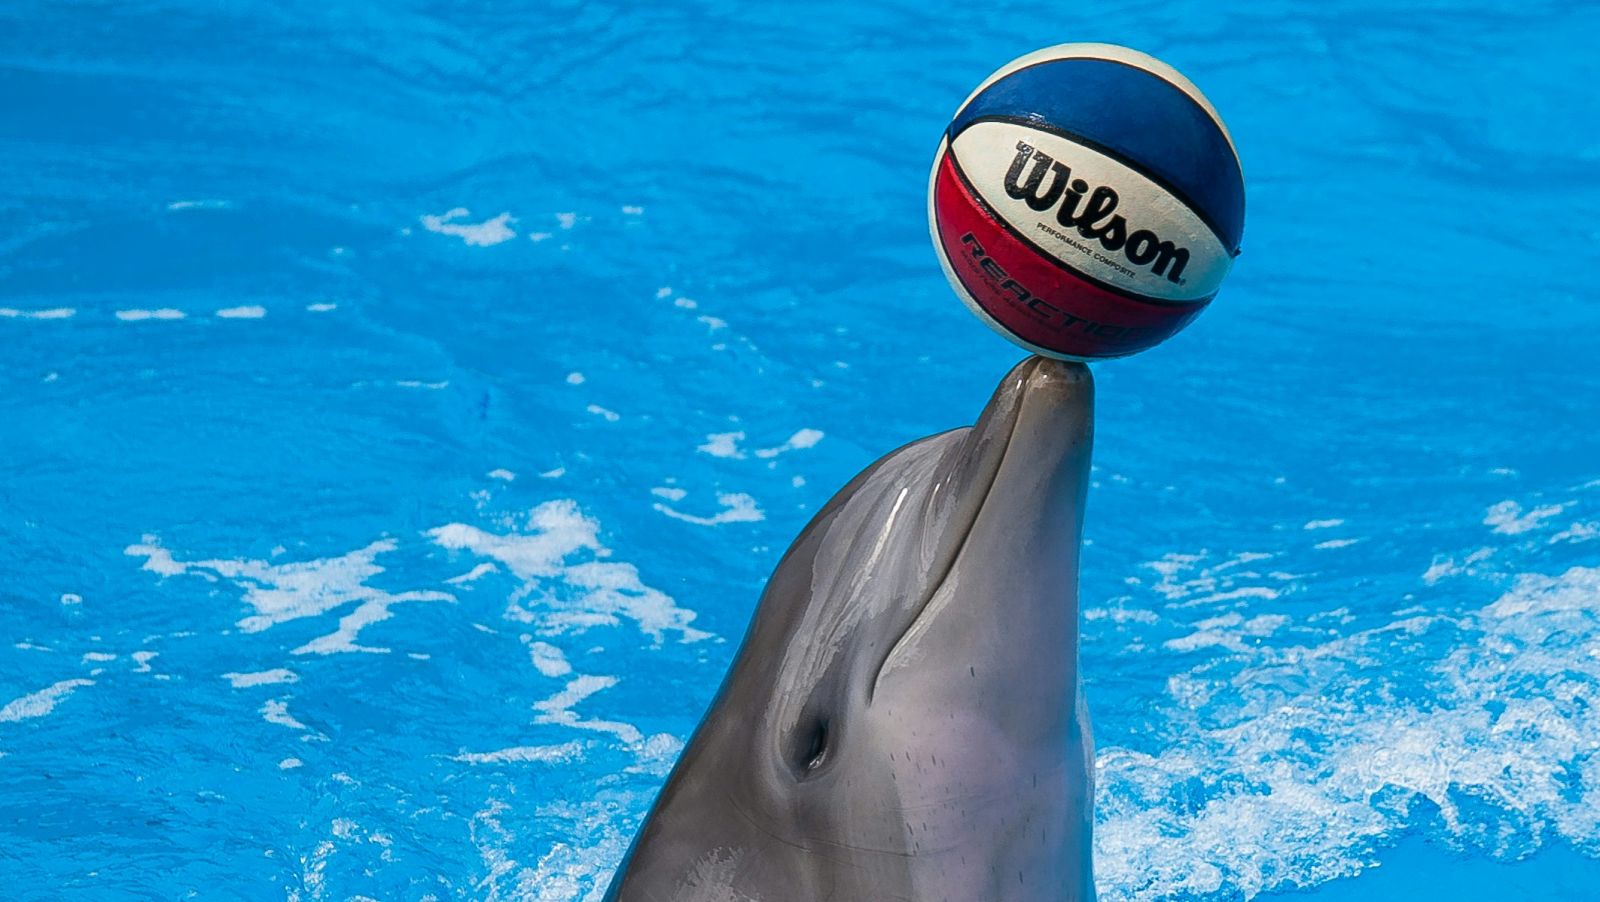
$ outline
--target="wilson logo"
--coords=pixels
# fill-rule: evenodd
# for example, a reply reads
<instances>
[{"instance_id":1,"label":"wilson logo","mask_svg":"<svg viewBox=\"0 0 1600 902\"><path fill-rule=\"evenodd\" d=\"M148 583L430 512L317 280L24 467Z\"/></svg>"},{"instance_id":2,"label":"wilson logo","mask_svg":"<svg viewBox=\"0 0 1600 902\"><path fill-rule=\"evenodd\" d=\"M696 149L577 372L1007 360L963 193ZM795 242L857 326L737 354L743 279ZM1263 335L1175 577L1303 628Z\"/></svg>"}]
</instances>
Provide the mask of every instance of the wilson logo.
<instances>
[{"instance_id":1,"label":"wilson logo","mask_svg":"<svg viewBox=\"0 0 1600 902\"><path fill-rule=\"evenodd\" d=\"M1125 217L1114 212L1119 204L1118 192L1107 186L1091 187L1082 179L1072 179L1071 168L1020 140L1016 146L1017 153L1005 177L1005 191L1009 197L1025 202L1032 210L1042 213L1058 205L1055 218L1065 228L1075 227L1084 238L1096 240L1109 252L1120 251L1131 264L1147 268L1156 275L1163 275L1172 283L1181 283L1183 271L1190 257L1190 250L1163 239L1149 229L1130 231Z\"/></svg>"}]
</instances>

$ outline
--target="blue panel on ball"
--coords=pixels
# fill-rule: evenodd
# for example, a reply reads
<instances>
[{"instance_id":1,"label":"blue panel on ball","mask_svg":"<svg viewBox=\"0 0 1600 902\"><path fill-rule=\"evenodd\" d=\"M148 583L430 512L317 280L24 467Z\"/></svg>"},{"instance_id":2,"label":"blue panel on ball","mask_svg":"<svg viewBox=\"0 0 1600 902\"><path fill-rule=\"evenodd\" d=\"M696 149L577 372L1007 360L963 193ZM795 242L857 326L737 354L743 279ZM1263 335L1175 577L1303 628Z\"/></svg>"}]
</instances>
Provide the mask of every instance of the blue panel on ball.
<instances>
[{"instance_id":1,"label":"blue panel on ball","mask_svg":"<svg viewBox=\"0 0 1600 902\"><path fill-rule=\"evenodd\" d=\"M1184 92L1157 75L1123 63L1103 59L1075 58L1038 63L1008 75L984 90L960 111L947 132L952 140L969 125L981 119L1023 120L1099 145L1182 196L1201 218L1211 224L1230 251L1237 251L1242 236L1244 205L1242 174L1226 137L1207 111Z\"/></svg>"}]
</instances>

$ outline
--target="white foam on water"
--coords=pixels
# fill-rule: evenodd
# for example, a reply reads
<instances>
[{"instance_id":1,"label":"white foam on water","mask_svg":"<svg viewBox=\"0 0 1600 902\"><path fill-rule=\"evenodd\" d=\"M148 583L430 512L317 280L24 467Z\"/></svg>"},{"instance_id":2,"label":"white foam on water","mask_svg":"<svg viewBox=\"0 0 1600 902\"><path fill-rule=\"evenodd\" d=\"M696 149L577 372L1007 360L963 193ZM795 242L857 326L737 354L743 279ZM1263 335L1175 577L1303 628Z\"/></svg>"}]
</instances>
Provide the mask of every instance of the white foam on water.
<instances>
[{"instance_id":1,"label":"white foam on water","mask_svg":"<svg viewBox=\"0 0 1600 902\"><path fill-rule=\"evenodd\" d=\"M654 790L615 789L616 781L607 779L593 792L567 794L538 805L532 816L541 833L559 835L562 839L535 845L512 831L512 825L527 822L526 811L515 811L507 801L493 797L469 821L469 830L487 873L475 888L483 898L531 900L535 902L601 902L632 838L637 812L647 805ZM717 902L751 902L743 898L716 896ZM530 855L536 859L533 864L523 864L518 856Z\"/></svg>"},{"instance_id":2,"label":"white foam on water","mask_svg":"<svg viewBox=\"0 0 1600 902\"><path fill-rule=\"evenodd\" d=\"M153 659L159 655L159 652L146 650L132 652L131 657L137 666L133 672L138 673L150 673L153 669L150 663Z\"/></svg>"},{"instance_id":3,"label":"white foam on water","mask_svg":"<svg viewBox=\"0 0 1600 902\"><path fill-rule=\"evenodd\" d=\"M1491 558L1495 549L1488 547L1483 547L1467 555L1460 563L1454 557L1436 556L1421 578L1424 584L1431 586L1447 577L1463 575L1476 575L1479 571L1476 565Z\"/></svg>"},{"instance_id":4,"label":"white foam on water","mask_svg":"<svg viewBox=\"0 0 1600 902\"><path fill-rule=\"evenodd\" d=\"M1153 712L1180 737L1171 747L1150 751L1104 746L1097 756L1096 870L1101 897L1141 901L1224 891L1249 899L1264 891L1313 885L1372 867L1381 848L1418 827L1441 831L1454 843L1498 858L1516 858L1558 839L1589 855L1600 855L1600 694L1600 568L1576 567L1556 576L1525 574L1492 604L1458 617L1417 615L1319 644L1296 645L1281 641L1281 621L1212 621L1216 633L1277 632L1280 642L1217 641L1214 657L1171 680L1170 703Z\"/></svg>"},{"instance_id":5,"label":"white foam on water","mask_svg":"<svg viewBox=\"0 0 1600 902\"><path fill-rule=\"evenodd\" d=\"M100 663L115 661L118 657L116 654L104 652L89 652L81 655L81 663L89 663L93 662Z\"/></svg>"},{"instance_id":6,"label":"white foam on water","mask_svg":"<svg viewBox=\"0 0 1600 902\"><path fill-rule=\"evenodd\" d=\"M581 741L571 741L560 745L521 746L480 753L464 752L451 756L451 760L469 764L531 763L569 763L581 759L587 746Z\"/></svg>"},{"instance_id":7,"label":"white foam on water","mask_svg":"<svg viewBox=\"0 0 1600 902\"><path fill-rule=\"evenodd\" d=\"M497 468L486 474L488 478L496 479L508 482L514 481L517 475L512 471L502 468Z\"/></svg>"},{"instance_id":8,"label":"white foam on water","mask_svg":"<svg viewBox=\"0 0 1600 902\"><path fill-rule=\"evenodd\" d=\"M533 641L531 636L524 636L523 640L528 646L530 661L541 674L550 678L558 678L572 673L572 668L563 651L557 646L541 641Z\"/></svg>"},{"instance_id":9,"label":"white foam on water","mask_svg":"<svg viewBox=\"0 0 1600 902\"><path fill-rule=\"evenodd\" d=\"M1176 652L1188 652L1211 647L1219 647L1242 652L1247 651L1247 646L1257 645L1259 639L1269 637L1281 627L1289 623L1289 618L1284 615L1260 615L1246 620L1240 613L1234 612L1221 616L1207 619L1194 624L1195 632L1187 636L1166 641L1163 646Z\"/></svg>"},{"instance_id":10,"label":"white foam on water","mask_svg":"<svg viewBox=\"0 0 1600 902\"><path fill-rule=\"evenodd\" d=\"M521 866L511 854L515 847L516 836L509 831L500 820L501 815L510 810L510 806L498 799L492 799L486 807L474 813L468 825L470 835L479 852L487 873L476 885L479 890L489 886L494 898L511 898L538 899L539 888L531 886L523 893L500 889L507 879L520 882L531 879L531 872ZM577 888L573 886L569 894L552 897L564 901L576 897Z\"/></svg>"},{"instance_id":11,"label":"white foam on water","mask_svg":"<svg viewBox=\"0 0 1600 902\"><path fill-rule=\"evenodd\" d=\"M266 722L301 731L309 731L309 727L292 716L288 711L287 700L283 699L273 699L265 702L260 709L260 713Z\"/></svg>"},{"instance_id":12,"label":"white foam on water","mask_svg":"<svg viewBox=\"0 0 1600 902\"><path fill-rule=\"evenodd\" d=\"M685 745L682 740L669 734L659 733L645 738L631 749L636 757L635 763L624 768L624 772L644 774L656 777L665 777L676 763Z\"/></svg>"},{"instance_id":13,"label":"white foam on water","mask_svg":"<svg viewBox=\"0 0 1600 902\"><path fill-rule=\"evenodd\" d=\"M696 450L714 457L732 459L742 459L747 455L739 448L739 444L745 437L745 433L741 431L711 434L706 437L706 442L698 446Z\"/></svg>"},{"instance_id":14,"label":"white foam on water","mask_svg":"<svg viewBox=\"0 0 1600 902\"><path fill-rule=\"evenodd\" d=\"M316 843L309 855L299 855L300 888L286 887L286 898L292 902L299 902L301 889L313 900L328 900L328 867L335 857L342 853L362 859L356 865L369 880L376 876L371 856L376 852L376 862L389 863L395 861L393 838L383 831L370 828L348 817L333 817L328 822L327 838ZM339 892L335 897L348 902L378 902L374 897L356 893ZM437 898L429 893L418 897L425 900ZM348 776L342 774L334 774L335 779Z\"/></svg>"},{"instance_id":15,"label":"white foam on water","mask_svg":"<svg viewBox=\"0 0 1600 902\"><path fill-rule=\"evenodd\" d=\"M678 501L683 499L687 495L687 491L678 487L655 487L651 489L651 494L670 501Z\"/></svg>"},{"instance_id":16,"label":"white foam on water","mask_svg":"<svg viewBox=\"0 0 1600 902\"><path fill-rule=\"evenodd\" d=\"M1292 585L1297 577L1279 572L1262 572L1250 565L1273 559L1277 554L1262 552L1241 552L1211 564L1212 552L1203 551L1196 553L1168 553L1158 560L1147 562L1140 566L1156 573L1158 580L1147 586L1174 607L1227 606L1237 607L1249 600L1272 600L1281 597L1287 583ZM1133 586L1145 586L1147 580L1131 575L1124 581Z\"/></svg>"},{"instance_id":17,"label":"white foam on water","mask_svg":"<svg viewBox=\"0 0 1600 902\"><path fill-rule=\"evenodd\" d=\"M1303 529L1308 530L1315 530L1336 527L1344 524L1346 520L1335 518L1330 519L1314 520L1304 524Z\"/></svg>"},{"instance_id":18,"label":"white foam on water","mask_svg":"<svg viewBox=\"0 0 1600 902\"><path fill-rule=\"evenodd\" d=\"M337 304L326 302L308 304L305 308L308 312L319 313L330 312L337 309Z\"/></svg>"},{"instance_id":19,"label":"white foam on water","mask_svg":"<svg viewBox=\"0 0 1600 902\"><path fill-rule=\"evenodd\" d=\"M621 207L621 212L625 215L635 216L643 214L644 210L643 206L633 205L625 205Z\"/></svg>"},{"instance_id":20,"label":"white foam on water","mask_svg":"<svg viewBox=\"0 0 1600 902\"><path fill-rule=\"evenodd\" d=\"M645 582L636 566L618 559L600 542L601 525L568 499L544 503L523 515L497 519L492 530L455 522L426 531L434 546L480 558L429 578L469 571L446 582L462 585L503 570L510 576L478 585L477 596L512 578L505 618L523 625L530 680L552 680L532 712L532 723L567 734L548 744L461 750L453 759L463 766L558 767L582 760L590 749L606 747L628 756L619 772L657 779L666 773L683 747L680 738L664 733L650 734L605 709L600 699L617 684L617 677L576 672L578 637L595 626L635 628L658 644L669 638L689 643L709 636L691 625L696 615ZM295 649L296 653L367 650L357 643L364 627L389 615L389 606L399 601L451 599L451 595L434 591L388 592L367 585L384 570L379 558L400 548L400 540L384 538L341 555L296 562L286 550L261 559L191 559L167 550L156 536L147 536L124 551L145 571L162 577L205 580L228 602L243 601L247 608L237 626L242 632L260 632L292 620L342 615L337 630ZM629 841L615 815L631 816L634 804L608 789L612 800L582 810L589 822L559 833L566 841L532 853L539 863L524 867L514 863L511 843L484 843L486 862L498 854L509 869L477 886L477 890L528 888L532 898L600 898L606 878ZM287 689L276 689L271 697L251 696L263 721L289 730L301 742L327 738L295 715ZM361 831L335 828L332 835L305 856L303 897L318 896L326 867ZM287 667L222 674L237 689L288 684L300 678ZM299 758L281 758L282 771L303 767ZM557 886L573 886L577 895L550 895ZM565 815L540 812L539 820L562 819Z\"/></svg>"},{"instance_id":21,"label":"white foam on water","mask_svg":"<svg viewBox=\"0 0 1600 902\"><path fill-rule=\"evenodd\" d=\"M1525 513L1519 504L1512 500L1505 500L1490 507L1486 513L1482 523L1494 527L1493 532L1499 534L1514 535L1525 533L1539 528L1545 521L1562 513L1571 503L1541 506Z\"/></svg>"},{"instance_id":22,"label":"white foam on water","mask_svg":"<svg viewBox=\"0 0 1600 902\"><path fill-rule=\"evenodd\" d=\"M1574 523L1568 528L1554 535L1548 541L1550 545L1562 542L1580 542L1587 541L1600 537L1600 522L1590 521Z\"/></svg>"},{"instance_id":23,"label":"white foam on water","mask_svg":"<svg viewBox=\"0 0 1600 902\"><path fill-rule=\"evenodd\" d=\"M471 583L490 573L499 572L499 568L494 564L487 561L474 566L469 572L445 579L446 583L457 585Z\"/></svg>"},{"instance_id":24,"label":"white foam on water","mask_svg":"<svg viewBox=\"0 0 1600 902\"><path fill-rule=\"evenodd\" d=\"M620 420L620 414L595 404L589 404L586 409L590 413L601 417L609 422L616 422Z\"/></svg>"},{"instance_id":25,"label":"white foam on water","mask_svg":"<svg viewBox=\"0 0 1600 902\"><path fill-rule=\"evenodd\" d=\"M514 238L516 234L510 226L515 220L509 212L503 212L496 216L478 223L463 222L459 220L472 214L468 208L457 207L439 215L425 215L419 218L424 228L431 232L459 237L468 245L482 247L492 246Z\"/></svg>"},{"instance_id":26,"label":"white foam on water","mask_svg":"<svg viewBox=\"0 0 1600 902\"><path fill-rule=\"evenodd\" d=\"M244 305L219 309L214 313L218 318L231 319L260 319L266 315L266 309L258 305Z\"/></svg>"},{"instance_id":27,"label":"white foam on water","mask_svg":"<svg viewBox=\"0 0 1600 902\"><path fill-rule=\"evenodd\" d=\"M789 451L812 448L824 438L824 433L818 430L806 428L797 431L781 445L772 448L760 449L754 452L757 457L764 458L772 458Z\"/></svg>"},{"instance_id":28,"label":"white foam on water","mask_svg":"<svg viewBox=\"0 0 1600 902\"><path fill-rule=\"evenodd\" d=\"M95 685L95 680L78 678L59 681L45 688L14 699L0 709L0 723L13 722L42 717L51 713L60 702L71 696L77 688Z\"/></svg>"},{"instance_id":29,"label":"white foam on water","mask_svg":"<svg viewBox=\"0 0 1600 902\"><path fill-rule=\"evenodd\" d=\"M687 643L709 637L691 626L695 613L679 608L671 598L644 583L634 565L607 559L613 553L599 542L600 525L569 500L547 502L506 524L515 531L501 534L457 522L427 532L440 547L481 555L510 571L521 583L509 600L506 619L533 627L520 636L532 667L542 678L561 681L559 687L534 705L533 724L563 728L608 739L608 744L632 756L629 772L659 776L669 769L682 743L669 734L646 735L638 726L613 718L587 715L578 709L619 682L615 676L577 673L566 651L554 639L580 633L597 626L616 626L631 622L658 644L671 632ZM470 764L541 762L561 763L580 757L596 740L589 738L556 745L522 746L490 752L463 751L455 760ZM514 865L504 843L483 846L497 874L506 873ZM517 885L537 885L541 893L549 892L544 879L525 869Z\"/></svg>"},{"instance_id":30,"label":"white foam on water","mask_svg":"<svg viewBox=\"0 0 1600 902\"><path fill-rule=\"evenodd\" d=\"M701 516L685 513L658 502L652 505L655 510L669 517L698 525L713 526L729 523L746 522L758 522L764 520L765 516L752 496L742 493L718 493L717 500L724 509L710 516Z\"/></svg>"},{"instance_id":31,"label":"white foam on water","mask_svg":"<svg viewBox=\"0 0 1600 902\"><path fill-rule=\"evenodd\" d=\"M439 546L490 558L508 568L522 583L512 597L509 618L536 626L536 632L547 635L581 632L596 626L616 626L626 618L659 644L670 631L684 641L695 641L710 636L690 626L696 614L677 605L668 595L644 583L633 564L601 560L612 552L599 542L600 523L584 514L571 499L540 504L527 515L525 529L502 534L489 532L475 526L456 522L428 530L426 534Z\"/></svg>"},{"instance_id":32,"label":"white foam on water","mask_svg":"<svg viewBox=\"0 0 1600 902\"><path fill-rule=\"evenodd\" d=\"M709 331L716 331L727 327L727 322L717 317L701 315L696 320L706 325Z\"/></svg>"},{"instance_id":33,"label":"white foam on water","mask_svg":"<svg viewBox=\"0 0 1600 902\"><path fill-rule=\"evenodd\" d=\"M127 321L163 320L168 321L185 319L186 315L183 311L173 308L162 308L158 309L131 309L115 311L115 316L118 320Z\"/></svg>"},{"instance_id":34,"label":"white foam on water","mask_svg":"<svg viewBox=\"0 0 1600 902\"><path fill-rule=\"evenodd\" d=\"M565 467L558 467L553 469L541 472L539 476L546 479L556 479L565 475L566 471Z\"/></svg>"},{"instance_id":35,"label":"white foam on water","mask_svg":"<svg viewBox=\"0 0 1600 902\"><path fill-rule=\"evenodd\" d=\"M1338 539L1328 540L1315 544L1313 547L1319 550L1323 550L1336 549L1350 546L1356 544L1362 540L1355 538Z\"/></svg>"},{"instance_id":36,"label":"white foam on water","mask_svg":"<svg viewBox=\"0 0 1600 902\"><path fill-rule=\"evenodd\" d=\"M640 744L645 737L635 725L623 722L582 717L573 710L575 706L591 696L617 684L617 678L611 676L577 675L558 693L533 705L539 713L533 722L543 724L557 724L574 728L611 734L629 746Z\"/></svg>"},{"instance_id":37,"label":"white foam on water","mask_svg":"<svg viewBox=\"0 0 1600 902\"><path fill-rule=\"evenodd\" d=\"M1155 612L1137 607L1116 606L1118 607L1088 607L1083 609L1082 614L1085 621L1090 622L1105 620L1115 623L1131 623L1154 624L1160 622L1160 618Z\"/></svg>"},{"instance_id":38,"label":"white foam on water","mask_svg":"<svg viewBox=\"0 0 1600 902\"><path fill-rule=\"evenodd\" d=\"M6 307L0 307L0 318L17 319L52 320L70 318L76 314L75 308L52 308L28 310Z\"/></svg>"},{"instance_id":39,"label":"white foam on water","mask_svg":"<svg viewBox=\"0 0 1600 902\"><path fill-rule=\"evenodd\" d=\"M557 220L560 228L564 230L569 230L574 227L578 219L578 215L574 212L562 212L554 214Z\"/></svg>"},{"instance_id":40,"label":"white foam on water","mask_svg":"<svg viewBox=\"0 0 1600 902\"><path fill-rule=\"evenodd\" d=\"M324 655L349 652L390 653L390 648L360 645L356 640L361 630L373 624L388 620L392 615L390 608L398 602L455 600L453 596L438 592L413 592L394 595L380 593L381 597L369 598L339 620L338 627L334 632L314 639L294 649L293 654L315 654Z\"/></svg>"},{"instance_id":41,"label":"white foam on water","mask_svg":"<svg viewBox=\"0 0 1600 902\"><path fill-rule=\"evenodd\" d=\"M584 383L586 379L583 373L574 371L569 373L565 379L566 383L570 385L580 385Z\"/></svg>"},{"instance_id":42,"label":"white foam on water","mask_svg":"<svg viewBox=\"0 0 1600 902\"><path fill-rule=\"evenodd\" d=\"M396 380L395 386L406 388L418 388L432 390L441 390L449 386L449 380L434 382L425 382L418 380Z\"/></svg>"},{"instance_id":43,"label":"white foam on water","mask_svg":"<svg viewBox=\"0 0 1600 902\"><path fill-rule=\"evenodd\" d=\"M571 839L544 846L531 866L522 864L516 856L527 853L527 843L505 824L512 809L505 801L494 799L473 815L468 827L487 873L475 888L484 898L528 900L535 902L601 902L615 866L625 852L632 836L618 827L618 812L638 806L637 797L608 791L603 798L580 801L557 801L539 807L534 814L541 822L557 824L559 832Z\"/></svg>"},{"instance_id":44,"label":"white foam on water","mask_svg":"<svg viewBox=\"0 0 1600 902\"><path fill-rule=\"evenodd\" d=\"M196 200L181 200L168 203L166 207L169 211L178 212L188 210L216 210L227 209L232 206L231 202L220 199L200 199Z\"/></svg>"},{"instance_id":45,"label":"white foam on water","mask_svg":"<svg viewBox=\"0 0 1600 902\"><path fill-rule=\"evenodd\" d=\"M233 559L178 561L150 535L141 543L126 547L125 555L146 558L142 568L169 577L191 574L213 582L226 580L242 591L242 600L254 609L254 613L237 621L237 626L246 633L259 632L291 620L322 616L347 605L356 605L355 610L341 618L335 631L296 648L294 654L349 652L385 652L389 649L360 646L355 639L362 628L389 618L389 609L399 603L455 600L445 592L426 590L393 593L367 585L365 581L385 571L374 559L398 547L394 539L383 539L337 557L277 564L259 560Z\"/></svg>"}]
</instances>

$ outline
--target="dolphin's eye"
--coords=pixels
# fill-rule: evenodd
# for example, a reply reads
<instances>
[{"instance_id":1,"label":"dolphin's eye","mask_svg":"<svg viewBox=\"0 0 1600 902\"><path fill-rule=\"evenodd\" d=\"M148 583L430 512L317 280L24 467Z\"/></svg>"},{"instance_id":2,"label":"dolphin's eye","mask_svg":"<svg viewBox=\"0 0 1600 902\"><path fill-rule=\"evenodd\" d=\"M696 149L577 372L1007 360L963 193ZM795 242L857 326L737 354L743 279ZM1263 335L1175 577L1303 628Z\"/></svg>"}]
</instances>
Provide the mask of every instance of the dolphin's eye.
<instances>
[{"instance_id":1,"label":"dolphin's eye","mask_svg":"<svg viewBox=\"0 0 1600 902\"><path fill-rule=\"evenodd\" d=\"M796 730L794 747L797 752L797 776L803 779L822 766L826 759L829 749L830 732L828 720L824 717L809 718L809 723L804 723Z\"/></svg>"},{"instance_id":2,"label":"dolphin's eye","mask_svg":"<svg viewBox=\"0 0 1600 902\"><path fill-rule=\"evenodd\" d=\"M828 749L828 722L824 719L819 719L813 727L806 759L806 765L808 769L814 769L820 765L825 757Z\"/></svg>"}]
</instances>

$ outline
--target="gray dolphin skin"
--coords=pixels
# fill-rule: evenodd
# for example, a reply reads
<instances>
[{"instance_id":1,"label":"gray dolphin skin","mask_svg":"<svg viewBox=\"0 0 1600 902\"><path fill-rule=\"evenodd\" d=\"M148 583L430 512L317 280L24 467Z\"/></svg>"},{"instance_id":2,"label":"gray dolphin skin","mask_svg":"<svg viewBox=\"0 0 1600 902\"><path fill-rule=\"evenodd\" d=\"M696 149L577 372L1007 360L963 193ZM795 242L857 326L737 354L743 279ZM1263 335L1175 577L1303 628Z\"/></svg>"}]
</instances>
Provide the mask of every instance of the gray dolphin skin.
<instances>
[{"instance_id":1,"label":"gray dolphin skin","mask_svg":"<svg viewBox=\"0 0 1600 902\"><path fill-rule=\"evenodd\" d=\"M825 505L797 538L772 576L726 680L658 797L604 898L609 902L1073 902L1095 899L1091 866L1092 744L1078 661L1078 561L1092 440L1093 382L1086 366L1033 356L1006 375L975 426L931 436L894 451L862 472Z\"/></svg>"}]
</instances>

